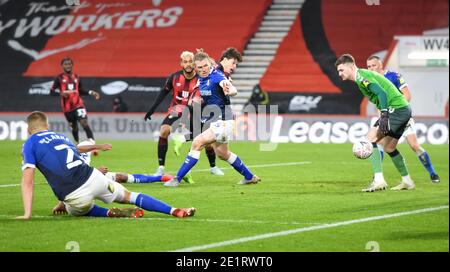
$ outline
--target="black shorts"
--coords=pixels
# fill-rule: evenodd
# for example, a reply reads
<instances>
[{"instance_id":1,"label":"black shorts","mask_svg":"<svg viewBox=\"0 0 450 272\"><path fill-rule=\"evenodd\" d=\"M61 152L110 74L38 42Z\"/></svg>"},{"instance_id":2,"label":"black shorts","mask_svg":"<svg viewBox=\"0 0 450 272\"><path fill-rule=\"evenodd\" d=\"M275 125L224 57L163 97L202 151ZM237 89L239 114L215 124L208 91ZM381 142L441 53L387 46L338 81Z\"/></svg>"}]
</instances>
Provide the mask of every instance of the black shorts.
<instances>
[{"instance_id":1,"label":"black shorts","mask_svg":"<svg viewBox=\"0 0 450 272\"><path fill-rule=\"evenodd\" d=\"M162 123L162 125L168 125L172 127L174 123L180 120L180 123L184 124L189 131L191 132L189 136L186 137L186 140L192 140L203 131L204 127L202 126L205 125L199 121L201 120L193 120L193 111L191 107L189 107L189 117L188 119L181 115L181 113L179 114L171 114L169 113L164 119ZM179 127L172 129L175 130Z\"/></svg>"},{"instance_id":2,"label":"black shorts","mask_svg":"<svg viewBox=\"0 0 450 272\"><path fill-rule=\"evenodd\" d=\"M170 114L168 115L164 118L164 119L162 123L162 125L167 125L172 126L173 124L174 123L182 117L180 116L175 116Z\"/></svg>"},{"instance_id":3,"label":"black shorts","mask_svg":"<svg viewBox=\"0 0 450 272\"><path fill-rule=\"evenodd\" d=\"M74 111L64 113L65 116L67 121L70 123L75 123L80 120L83 119L87 119L87 113L85 108L80 108L73 110Z\"/></svg>"}]
</instances>

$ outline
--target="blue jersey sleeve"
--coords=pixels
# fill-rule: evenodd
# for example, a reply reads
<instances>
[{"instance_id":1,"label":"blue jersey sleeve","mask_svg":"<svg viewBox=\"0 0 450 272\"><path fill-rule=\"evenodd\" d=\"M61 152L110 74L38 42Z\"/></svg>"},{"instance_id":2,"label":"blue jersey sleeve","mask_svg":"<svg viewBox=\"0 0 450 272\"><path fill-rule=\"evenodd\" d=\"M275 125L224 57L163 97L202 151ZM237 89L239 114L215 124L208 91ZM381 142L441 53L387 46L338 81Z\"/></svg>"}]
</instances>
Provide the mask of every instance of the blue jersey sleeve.
<instances>
[{"instance_id":1,"label":"blue jersey sleeve","mask_svg":"<svg viewBox=\"0 0 450 272\"><path fill-rule=\"evenodd\" d=\"M35 155L33 151L33 145L31 141L31 139L29 139L29 140L25 142L22 148L22 159L23 157L22 166L22 171L29 167L34 168L36 167L36 160Z\"/></svg>"}]
</instances>

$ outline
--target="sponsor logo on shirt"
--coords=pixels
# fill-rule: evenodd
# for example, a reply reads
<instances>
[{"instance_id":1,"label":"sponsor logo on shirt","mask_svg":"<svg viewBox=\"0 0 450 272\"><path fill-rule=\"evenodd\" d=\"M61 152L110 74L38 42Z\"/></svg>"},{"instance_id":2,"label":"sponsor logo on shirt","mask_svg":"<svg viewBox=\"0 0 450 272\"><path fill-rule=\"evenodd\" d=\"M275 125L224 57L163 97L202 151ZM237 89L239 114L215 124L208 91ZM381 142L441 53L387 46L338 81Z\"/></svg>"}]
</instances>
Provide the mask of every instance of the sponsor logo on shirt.
<instances>
[{"instance_id":1,"label":"sponsor logo on shirt","mask_svg":"<svg viewBox=\"0 0 450 272\"><path fill-rule=\"evenodd\" d=\"M211 96L212 95L212 91L210 90L201 90L200 92L201 96Z\"/></svg>"}]
</instances>

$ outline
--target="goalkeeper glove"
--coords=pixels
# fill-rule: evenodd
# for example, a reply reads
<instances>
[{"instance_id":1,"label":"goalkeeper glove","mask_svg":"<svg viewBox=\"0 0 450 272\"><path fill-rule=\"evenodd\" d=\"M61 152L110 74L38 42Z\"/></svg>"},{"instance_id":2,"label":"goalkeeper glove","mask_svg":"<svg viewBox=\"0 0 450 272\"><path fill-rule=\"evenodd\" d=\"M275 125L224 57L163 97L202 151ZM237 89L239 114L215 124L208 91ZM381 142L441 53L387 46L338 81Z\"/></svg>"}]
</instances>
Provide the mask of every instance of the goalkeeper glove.
<instances>
[{"instance_id":1,"label":"goalkeeper glove","mask_svg":"<svg viewBox=\"0 0 450 272\"><path fill-rule=\"evenodd\" d=\"M381 110L381 115L378 121L379 125L379 128L381 132L385 135L387 135L388 134L390 129L389 120L389 113L387 109L383 109L385 110Z\"/></svg>"}]
</instances>

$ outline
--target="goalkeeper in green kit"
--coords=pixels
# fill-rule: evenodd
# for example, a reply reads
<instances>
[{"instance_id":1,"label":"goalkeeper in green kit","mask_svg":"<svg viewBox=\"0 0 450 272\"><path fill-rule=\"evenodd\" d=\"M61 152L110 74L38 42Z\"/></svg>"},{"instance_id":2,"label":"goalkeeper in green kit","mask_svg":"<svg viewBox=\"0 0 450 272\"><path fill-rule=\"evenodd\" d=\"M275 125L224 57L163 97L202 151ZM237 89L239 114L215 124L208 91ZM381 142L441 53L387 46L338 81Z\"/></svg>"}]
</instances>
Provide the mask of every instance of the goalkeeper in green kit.
<instances>
[{"instance_id":1,"label":"goalkeeper in green kit","mask_svg":"<svg viewBox=\"0 0 450 272\"><path fill-rule=\"evenodd\" d=\"M372 181L368 187L362 190L364 192L373 192L379 190L383 190L388 187L383 175L381 156L380 152L377 146L377 142L384 138L385 144L384 148L386 152L391 158L402 179L401 183L397 186L392 188L392 190L415 189L414 183L410 177L404 159L396 147L411 117L411 109L407 101L391 82L382 75L365 69L361 69L356 66L354 58L349 54L344 54L338 58L335 64L340 77L344 80L350 80L356 82L361 92L365 96L379 109L381 113L380 117L366 137L373 144L373 154L371 155L372 167L374 172L374 176Z\"/></svg>"}]
</instances>

